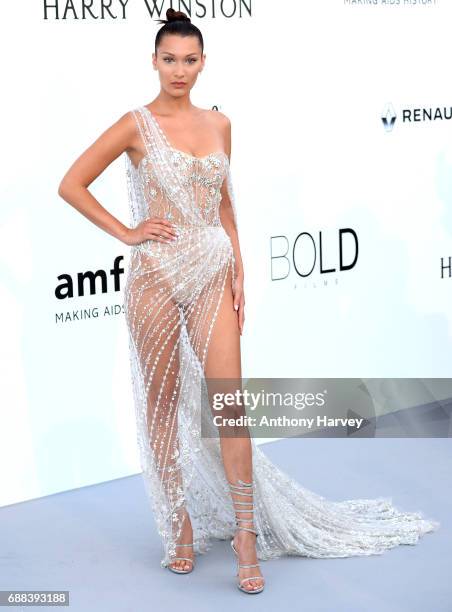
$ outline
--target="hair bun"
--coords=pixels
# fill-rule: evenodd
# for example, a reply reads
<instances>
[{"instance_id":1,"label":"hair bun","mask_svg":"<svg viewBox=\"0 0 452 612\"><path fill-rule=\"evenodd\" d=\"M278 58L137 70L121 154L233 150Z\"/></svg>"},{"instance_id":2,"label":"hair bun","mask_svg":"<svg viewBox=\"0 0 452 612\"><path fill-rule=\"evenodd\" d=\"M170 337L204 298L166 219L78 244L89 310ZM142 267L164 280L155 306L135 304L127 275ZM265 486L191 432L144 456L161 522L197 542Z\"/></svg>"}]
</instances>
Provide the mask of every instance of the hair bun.
<instances>
[{"instance_id":1,"label":"hair bun","mask_svg":"<svg viewBox=\"0 0 452 612\"><path fill-rule=\"evenodd\" d=\"M175 21L186 21L191 22L191 20L189 16L185 13L181 11L177 11L172 8L168 8L166 12L166 18L167 16L166 23L167 23Z\"/></svg>"}]
</instances>

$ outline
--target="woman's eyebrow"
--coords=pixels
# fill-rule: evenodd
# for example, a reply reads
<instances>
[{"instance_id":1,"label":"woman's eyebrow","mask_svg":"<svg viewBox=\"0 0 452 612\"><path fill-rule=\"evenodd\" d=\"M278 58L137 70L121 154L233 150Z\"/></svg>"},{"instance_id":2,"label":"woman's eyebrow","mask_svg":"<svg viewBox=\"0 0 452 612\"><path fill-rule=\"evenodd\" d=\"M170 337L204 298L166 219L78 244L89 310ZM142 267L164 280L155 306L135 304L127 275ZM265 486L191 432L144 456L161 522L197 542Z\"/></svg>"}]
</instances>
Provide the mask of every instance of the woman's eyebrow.
<instances>
[{"instance_id":1,"label":"woman's eyebrow","mask_svg":"<svg viewBox=\"0 0 452 612\"><path fill-rule=\"evenodd\" d=\"M186 57L188 57L192 55L197 55L197 53L195 52L193 52L186 55ZM174 54L170 52L164 51L162 51L162 53L166 53L166 54L174 56Z\"/></svg>"}]
</instances>

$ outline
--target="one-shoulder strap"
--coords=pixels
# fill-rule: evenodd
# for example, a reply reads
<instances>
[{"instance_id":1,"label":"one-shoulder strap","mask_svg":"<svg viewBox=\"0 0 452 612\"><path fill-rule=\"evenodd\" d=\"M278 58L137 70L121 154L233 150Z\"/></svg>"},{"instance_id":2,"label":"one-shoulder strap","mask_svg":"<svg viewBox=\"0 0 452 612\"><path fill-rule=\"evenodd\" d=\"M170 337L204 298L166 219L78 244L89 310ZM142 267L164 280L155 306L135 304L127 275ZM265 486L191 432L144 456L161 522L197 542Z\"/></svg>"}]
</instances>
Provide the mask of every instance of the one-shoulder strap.
<instances>
[{"instance_id":1,"label":"one-shoulder strap","mask_svg":"<svg viewBox=\"0 0 452 612\"><path fill-rule=\"evenodd\" d=\"M130 111L134 119L139 133L145 149L147 155L151 155L152 145L152 135L151 128L142 107L137 107Z\"/></svg>"},{"instance_id":2,"label":"one-shoulder strap","mask_svg":"<svg viewBox=\"0 0 452 612\"><path fill-rule=\"evenodd\" d=\"M167 153L171 153L171 148L164 135L161 131L159 127L153 119L151 113L143 106L139 106L131 111L134 117L143 143L147 154L150 158L154 157L159 158L165 157Z\"/></svg>"}]
</instances>

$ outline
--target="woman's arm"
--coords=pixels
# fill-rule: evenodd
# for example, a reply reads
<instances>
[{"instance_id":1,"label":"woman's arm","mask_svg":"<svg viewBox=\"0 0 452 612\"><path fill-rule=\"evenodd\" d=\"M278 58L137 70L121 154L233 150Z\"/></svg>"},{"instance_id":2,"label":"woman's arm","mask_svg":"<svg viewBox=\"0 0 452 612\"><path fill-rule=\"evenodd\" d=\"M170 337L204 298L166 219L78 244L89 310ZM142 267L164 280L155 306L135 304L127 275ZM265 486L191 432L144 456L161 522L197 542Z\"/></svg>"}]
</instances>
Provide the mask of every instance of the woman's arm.
<instances>
[{"instance_id":1,"label":"woman's arm","mask_svg":"<svg viewBox=\"0 0 452 612\"><path fill-rule=\"evenodd\" d=\"M220 218L222 224L229 236L233 247L235 263L235 274L243 280L244 276L244 271L239 242L238 233L234 212L228 192L226 178L221 189L222 198L220 208ZM225 150L230 160L231 154L231 123L228 117L222 114L222 127Z\"/></svg>"},{"instance_id":2,"label":"woman's arm","mask_svg":"<svg viewBox=\"0 0 452 612\"><path fill-rule=\"evenodd\" d=\"M233 307L237 312L240 335L242 336L245 318L244 309L245 304L244 289L244 271L239 242L238 233L234 211L229 194L227 184L227 179L225 179L221 189L222 198L220 208L220 218L222 224L229 236L232 244L234 254L235 266L234 274L235 278L232 286L233 298ZM225 150L230 160L231 152L231 122L225 115L221 114Z\"/></svg>"},{"instance_id":3,"label":"woman's arm","mask_svg":"<svg viewBox=\"0 0 452 612\"><path fill-rule=\"evenodd\" d=\"M65 200L96 225L111 235L130 246L141 243L146 240L154 240L160 242L169 242L175 238L176 232L172 224L166 219L158 217L152 217L143 221L134 228L128 228L104 208L88 190L88 186L121 154L125 151L133 152L141 158L144 154L136 127L135 120L129 111L99 136L97 140L74 162L65 175L59 185L58 194Z\"/></svg>"},{"instance_id":4,"label":"woman's arm","mask_svg":"<svg viewBox=\"0 0 452 612\"><path fill-rule=\"evenodd\" d=\"M96 225L119 240L125 242L129 229L103 207L89 191L88 187L115 159L127 149L134 148L136 132L131 115L127 113L99 136L97 140L79 156L66 173L60 183L58 193L61 197Z\"/></svg>"}]
</instances>

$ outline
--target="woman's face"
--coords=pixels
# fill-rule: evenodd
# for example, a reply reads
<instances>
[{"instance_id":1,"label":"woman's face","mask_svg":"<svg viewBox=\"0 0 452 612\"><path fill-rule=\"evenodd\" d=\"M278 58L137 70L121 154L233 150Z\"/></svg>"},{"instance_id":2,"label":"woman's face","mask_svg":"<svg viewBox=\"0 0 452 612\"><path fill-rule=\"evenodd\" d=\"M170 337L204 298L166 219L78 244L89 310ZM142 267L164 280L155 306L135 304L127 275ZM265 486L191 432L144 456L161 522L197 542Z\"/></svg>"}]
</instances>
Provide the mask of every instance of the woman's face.
<instances>
[{"instance_id":1,"label":"woman's face","mask_svg":"<svg viewBox=\"0 0 452 612\"><path fill-rule=\"evenodd\" d=\"M176 96L180 96L187 95L196 82L199 72L203 69L205 56L201 54L201 48L197 36L183 36L172 34L167 34L163 36L157 49L157 55L153 52L153 67L158 70L161 87L171 95ZM177 82L183 83L183 85L176 85Z\"/></svg>"}]
</instances>

